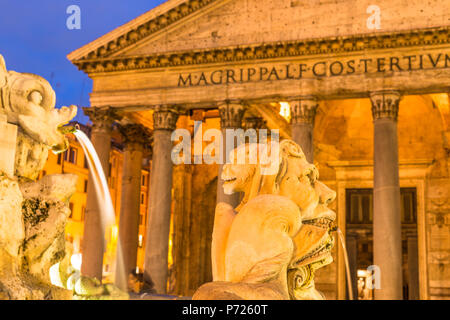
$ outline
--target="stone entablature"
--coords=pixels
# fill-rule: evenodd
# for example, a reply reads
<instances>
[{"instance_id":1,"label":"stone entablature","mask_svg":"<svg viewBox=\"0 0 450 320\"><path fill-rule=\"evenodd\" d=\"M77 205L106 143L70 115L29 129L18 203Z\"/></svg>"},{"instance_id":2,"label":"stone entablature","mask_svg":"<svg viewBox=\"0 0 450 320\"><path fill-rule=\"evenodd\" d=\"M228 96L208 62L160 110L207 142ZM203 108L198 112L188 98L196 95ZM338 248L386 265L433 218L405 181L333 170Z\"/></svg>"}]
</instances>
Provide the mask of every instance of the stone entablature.
<instances>
[{"instance_id":1,"label":"stone entablature","mask_svg":"<svg viewBox=\"0 0 450 320\"><path fill-rule=\"evenodd\" d=\"M391 32L406 30L424 29L448 25L450 4L441 0L429 0L425 7L422 0L410 0L406 9L402 0L378 0L376 4L366 0L341 0L313 2L292 0L169 0L152 10L75 51L68 56L71 61L83 59L100 58L115 55L130 56L151 53L171 52L175 50L214 48L219 41L225 46L248 45L254 43L267 43L297 39L322 38L333 36L345 36L353 34L363 34ZM381 26L377 29L371 28L366 24L370 15L368 7L375 4L381 12ZM322 19L331 13L334 19Z\"/></svg>"},{"instance_id":2,"label":"stone entablature","mask_svg":"<svg viewBox=\"0 0 450 320\"><path fill-rule=\"evenodd\" d=\"M91 57L71 61L80 69L89 74L118 71L149 69L218 63L234 63L243 61L272 59L276 58L305 57L315 55L335 55L344 53L363 52L368 50L391 49L450 44L450 27L435 28L420 30L411 30L399 32L376 34L311 39L232 47L219 47L211 49L185 51L179 52L169 52L161 54L139 55L128 55Z\"/></svg>"},{"instance_id":3,"label":"stone entablature","mask_svg":"<svg viewBox=\"0 0 450 320\"><path fill-rule=\"evenodd\" d=\"M302 1L247 0L169 0L162 5L68 55L69 59L95 81L90 104L119 107L137 106L147 110L159 105L176 105L184 109L207 108L227 100L243 100L253 103L293 100L302 95L312 95L320 99L369 98L369 92L390 89L400 91L403 95L445 92L450 86L450 30L447 5L435 0L430 0L425 9L420 0L411 0L400 17L395 9L405 5L399 0L381 0L377 3L383 10L382 29L369 31L366 24L368 3L354 0L333 1L310 4ZM331 22L324 22L323 15L334 11L338 16ZM352 11L344 14L336 9L342 6L352 7ZM265 21L268 13L275 16L269 21Z\"/></svg>"},{"instance_id":4,"label":"stone entablature","mask_svg":"<svg viewBox=\"0 0 450 320\"><path fill-rule=\"evenodd\" d=\"M94 82L94 89L91 95L91 104L101 106L111 105L117 107L139 106L143 110L151 109L157 105L176 105L185 109L198 108L207 108L227 100L243 100L251 104L296 100L303 95L316 96L319 100L336 99L369 98L369 94L374 91L391 90L399 91L403 95L437 93L446 92L450 86L450 46L448 29L445 29L446 41L436 36L423 43L425 47L410 46L394 47L392 44L381 50L356 51L330 55L320 54L306 56L251 60L241 64L231 60L225 63L204 63L203 65L177 66L166 68L145 69L116 72L106 72L91 74ZM123 83L128 84L124 89Z\"/></svg>"}]
</instances>

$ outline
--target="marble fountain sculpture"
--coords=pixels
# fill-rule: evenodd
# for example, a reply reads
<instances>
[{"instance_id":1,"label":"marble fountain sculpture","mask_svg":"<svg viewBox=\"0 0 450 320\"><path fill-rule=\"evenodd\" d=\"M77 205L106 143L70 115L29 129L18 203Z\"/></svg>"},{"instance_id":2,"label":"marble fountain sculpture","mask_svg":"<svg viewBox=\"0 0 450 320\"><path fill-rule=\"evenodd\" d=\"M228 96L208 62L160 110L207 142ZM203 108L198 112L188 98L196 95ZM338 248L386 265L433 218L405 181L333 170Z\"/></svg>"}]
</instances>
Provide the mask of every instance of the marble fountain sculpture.
<instances>
[{"instance_id":1,"label":"marble fountain sculpture","mask_svg":"<svg viewBox=\"0 0 450 320\"><path fill-rule=\"evenodd\" d=\"M61 126L67 123L76 116L77 108L73 106L55 109L55 93L49 83L42 77L32 74L7 71L3 57L0 54L0 299L64 299L102 297L127 297L111 285L101 285L97 280L79 276L70 264L71 249L65 242L65 224L70 214L69 199L76 190L77 176L70 174L60 174L48 175L37 181L40 172L44 166L50 149L56 153L65 151L69 144L64 134L65 128ZM52 279L49 271L54 270Z\"/></svg>"},{"instance_id":2,"label":"marble fountain sculpture","mask_svg":"<svg viewBox=\"0 0 450 320\"><path fill-rule=\"evenodd\" d=\"M259 162L252 164L224 164L222 175L224 193L244 192L244 198L236 209L225 203L219 203L216 208L212 244L213 282L202 285L194 294L193 299L217 300L221 299L232 300L320 300L325 298L314 286L314 274L316 270L332 262L331 250L334 243L331 233L336 214L326 206L336 197L336 193L319 181L319 174L317 168L308 162L300 147L293 141L283 140L277 149L278 158L274 172L267 174L263 165ZM231 163L240 151L247 155L254 146L246 144L239 147L231 153ZM271 150L271 144L259 145Z\"/></svg>"}]
</instances>

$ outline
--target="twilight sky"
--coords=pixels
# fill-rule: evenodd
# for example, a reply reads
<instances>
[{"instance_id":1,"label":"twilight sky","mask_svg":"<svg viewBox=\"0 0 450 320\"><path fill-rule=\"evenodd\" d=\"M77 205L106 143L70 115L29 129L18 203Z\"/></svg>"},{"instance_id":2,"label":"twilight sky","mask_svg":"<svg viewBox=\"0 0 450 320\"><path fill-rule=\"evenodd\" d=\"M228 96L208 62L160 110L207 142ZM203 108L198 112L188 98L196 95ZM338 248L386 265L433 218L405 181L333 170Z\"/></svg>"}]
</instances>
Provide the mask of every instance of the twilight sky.
<instances>
[{"instance_id":1,"label":"twilight sky","mask_svg":"<svg viewBox=\"0 0 450 320\"><path fill-rule=\"evenodd\" d=\"M83 72L79 71L65 56L69 53L164 2L164 0L0 0L0 53L5 58L7 70L37 74L47 79L55 90L57 99L56 107L72 105L89 106L89 94L92 90L92 82ZM66 25L66 20L70 15L65 12L70 5L78 5L81 10L81 29L69 30ZM87 118L80 109L75 120L86 123Z\"/></svg>"}]
</instances>

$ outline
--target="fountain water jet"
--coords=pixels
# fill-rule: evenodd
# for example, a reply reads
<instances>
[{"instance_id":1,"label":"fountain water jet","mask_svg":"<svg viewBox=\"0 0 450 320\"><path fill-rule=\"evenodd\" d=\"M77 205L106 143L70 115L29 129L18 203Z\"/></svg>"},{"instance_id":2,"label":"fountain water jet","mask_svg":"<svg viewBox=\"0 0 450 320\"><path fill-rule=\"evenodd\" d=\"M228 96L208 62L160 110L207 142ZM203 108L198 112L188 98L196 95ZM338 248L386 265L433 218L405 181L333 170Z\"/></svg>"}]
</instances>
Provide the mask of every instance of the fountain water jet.
<instances>
[{"instance_id":1,"label":"fountain water jet","mask_svg":"<svg viewBox=\"0 0 450 320\"><path fill-rule=\"evenodd\" d=\"M103 231L105 231L107 227L113 225L115 222L115 213L106 178L99 158L94 147L86 134L77 128L73 133L76 137L81 145L86 157L96 192L99 207L102 213L101 218Z\"/></svg>"},{"instance_id":2,"label":"fountain water jet","mask_svg":"<svg viewBox=\"0 0 450 320\"><path fill-rule=\"evenodd\" d=\"M70 144L64 134L74 133L85 150L102 210L102 227L115 222L115 216L107 184L98 158L89 140L85 135L73 128L64 126L74 118L77 112L77 106L62 107L55 110L56 95L50 84L42 77L32 74L7 71L3 57L0 54L0 86L2 98L0 102L0 150L2 157L0 164L0 299L24 300L35 299L55 299L59 300L80 299L128 299L128 295L111 284L102 285L99 280L81 276L70 265L70 247L65 240L65 226L71 212L69 204L70 198L76 191L77 176L73 174L49 174L39 179L42 170L48 158L48 150L58 153L65 152Z\"/></svg>"},{"instance_id":3,"label":"fountain water jet","mask_svg":"<svg viewBox=\"0 0 450 320\"><path fill-rule=\"evenodd\" d=\"M348 253L346 248L345 241L343 234L340 228L338 226L336 230L337 231L341 245L343 249L344 253L344 258L346 270L348 291L350 300L353 300L353 289L349 264L348 257Z\"/></svg>"},{"instance_id":4,"label":"fountain water jet","mask_svg":"<svg viewBox=\"0 0 450 320\"><path fill-rule=\"evenodd\" d=\"M100 160L96 151L90 140L84 132L80 130L77 125L73 133L76 137L81 145L87 160L88 165L96 192L98 204L101 214L102 235L104 234L108 227L114 225L115 221L115 213L106 178ZM120 240L117 243L117 263L123 263L123 258L122 249L120 245ZM125 271L123 267L121 268L116 266L116 273L120 270L124 273ZM120 277L126 282L126 274L121 274Z\"/></svg>"}]
</instances>

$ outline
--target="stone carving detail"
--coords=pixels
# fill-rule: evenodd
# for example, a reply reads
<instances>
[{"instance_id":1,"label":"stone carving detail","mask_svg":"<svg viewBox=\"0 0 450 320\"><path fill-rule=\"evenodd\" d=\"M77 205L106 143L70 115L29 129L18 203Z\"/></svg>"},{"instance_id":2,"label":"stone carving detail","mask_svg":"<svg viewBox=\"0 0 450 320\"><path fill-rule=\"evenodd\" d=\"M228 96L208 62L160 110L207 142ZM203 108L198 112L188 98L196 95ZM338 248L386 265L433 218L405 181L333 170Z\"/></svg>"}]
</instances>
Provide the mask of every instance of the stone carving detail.
<instances>
[{"instance_id":1,"label":"stone carving detail","mask_svg":"<svg viewBox=\"0 0 450 320\"><path fill-rule=\"evenodd\" d=\"M151 133L148 129L143 126L139 124L127 124L123 125L118 126L120 132L125 140L125 144L135 144L146 145L150 146L151 140Z\"/></svg>"},{"instance_id":2,"label":"stone carving detail","mask_svg":"<svg viewBox=\"0 0 450 320\"><path fill-rule=\"evenodd\" d=\"M218 106L218 111L219 109L221 129L228 128L242 128L242 121L245 110L245 107L241 104L231 103L227 102Z\"/></svg>"},{"instance_id":3,"label":"stone carving detail","mask_svg":"<svg viewBox=\"0 0 450 320\"><path fill-rule=\"evenodd\" d=\"M179 110L175 107L163 106L159 106L154 109L153 117L154 125L154 130L175 130L179 114Z\"/></svg>"},{"instance_id":4,"label":"stone carving detail","mask_svg":"<svg viewBox=\"0 0 450 320\"><path fill-rule=\"evenodd\" d=\"M294 101L290 101L291 111L291 124L297 124L304 123L313 125L318 105L317 99L313 98L304 98Z\"/></svg>"},{"instance_id":5,"label":"stone carving detail","mask_svg":"<svg viewBox=\"0 0 450 320\"><path fill-rule=\"evenodd\" d=\"M261 164L227 164L223 166L222 180L225 193L244 192L244 197L240 205L234 209L226 203L219 203L216 208L212 244L212 253L213 281L200 287L194 295L194 299L323 299L323 295L314 288L314 272L319 268L332 262L331 249L335 242L331 235L332 225L337 215L327 207L337 194L318 180L318 172L315 166L307 161L300 147L292 141L284 140L279 144L279 159L271 163L276 168L275 172L264 175L265 166ZM256 144L238 146L232 153L232 158L238 154L240 148L246 148L246 156ZM258 145L268 147L270 152L274 152L269 145Z\"/></svg>"},{"instance_id":6,"label":"stone carving detail","mask_svg":"<svg viewBox=\"0 0 450 320\"><path fill-rule=\"evenodd\" d=\"M166 27L188 15L199 10L207 5L217 1L218 0L190 0L184 2L178 6L175 7L168 12L153 18L153 19L135 27L130 30L125 34L93 51L89 52L84 58L92 59L93 58L100 58L108 56L115 52L119 51L124 48Z\"/></svg>"},{"instance_id":7,"label":"stone carving detail","mask_svg":"<svg viewBox=\"0 0 450 320\"><path fill-rule=\"evenodd\" d=\"M49 272L51 266L66 258L64 230L66 221L70 213L69 204L70 197L76 190L76 175L48 175L39 181L35 181L47 160L48 150L52 149L56 152L64 152L69 144L62 132L61 126L71 120L76 114L78 108L74 106L55 109L55 94L48 81L36 75L17 73L13 71L7 72L3 58L0 55L0 82L1 90L0 113L4 115L9 126L18 126L16 131L1 131L0 136L17 132L16 144L6 152L15 153L14 168L14 176L5 175L0 167L0 299L69 299L73 296L71 291L56 287L51 284Z\"/></svg>"},{"instance_id":8,"label":"stone carving detail","mask_svg":"<svg viewBox=\"0 0 450 320\"><path fill-rule=\"evenodd\" d=\"M441 268L449 267L450 261L450 200L443 195L442 198L437 198L430 200L427 207L428 209L427 218L428 240L428 263L437 265Z\"/></svg>"},{"instance_id":9,"label":"stone carving detail","mask_svg":"<svg viewBox=\"0 0 450 320\"><path fill-rule=\"evenodd\" d=\"M115 120L119 120L120 118L116 111L112 108L108 107L104 108L96 107L86 107L82 109L84 110L85 115L90 116L89 117L92 122L92 131L100 131L107 132L112 129L112 125Z\"/></svg>"},{"instance_id":10,"label":"stone carving detail","mask_svg":"<svg viewBox=\"0 0 450 320\"><path fill-rule=\"evenodd\" d=\"M39 172L43 167L47 158L49 148L56 152L60 152L66 149L68 142L58 128L72 119L76 114L77 110L75 106L65 107L55 110L55 94L49 83L44 79L36 75L19 73L12 71L6 71L6 66L3 57L0 55L0 114L6 117L6 121L10 124L18 127L14 171L15 176L27 179L36 179Z\"/></svg>"},{"instance_id":11,"label":"stone carving detail","mask_svg":"<svg viewBox=\"0 0 450 320\"><path fill-rule=\"evenodd\" d=\"M182 52L159 54L149 56L126 57L112 56L111 54L137 41L136 35L141 35L137 31L128 43L126 34L93 51L83 58L71 59L74 64L88 73L94 73L108 71L118 71L150 68L175 67L181 65L194 65L210 63L218 63L268 59L266 58L297 57L315 55L319 53L324 55L348 52L352 53L378 49L389 49L422 45L441 45L450 42L450 28L434 28L428 29L399 32L381 36L377 35L365 35L351 36L339 39L333 38L293 41L288 41L281 43L270 43L254 46L241 46L232 48L208 50L195 50L188 52ZM151 25L156 29L157 25L151 20L138 28L145 30Z\"/></svg>"},{"instance_id":12,"label":"stone carving detail","mask_svg":"<svg viewBox=\"0 0 450 320\"><path fill-rule=\"evenodd\" d=\"M385 118L390 119L397 121L398 114L399 104L401 97L400 93L393 91L383 91L379 92L374 92L370 94L370 98L372 103L372 114L374 120L381 119Z\"/></svg>"},{"instance_id":13,"label":"stone carving detail","mask_svg":"<svg viewBox=\"0 0 450 320\"><path fill-rule=\"evenodd\" d=\"M246 117L244 121L244 127L246 130L249 129L253 129L257 130L262 129L267 129L266 121L261 117Z\"/></svg>"}]
</instances>

